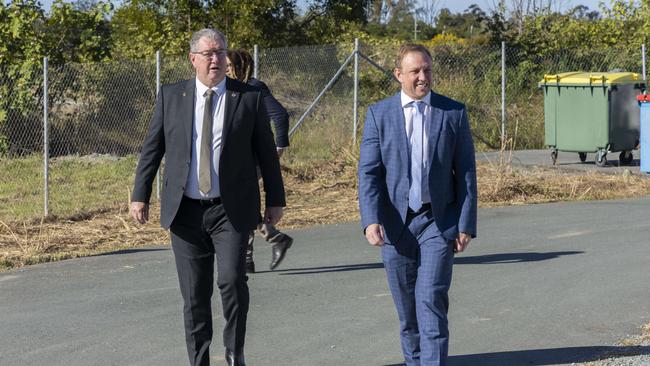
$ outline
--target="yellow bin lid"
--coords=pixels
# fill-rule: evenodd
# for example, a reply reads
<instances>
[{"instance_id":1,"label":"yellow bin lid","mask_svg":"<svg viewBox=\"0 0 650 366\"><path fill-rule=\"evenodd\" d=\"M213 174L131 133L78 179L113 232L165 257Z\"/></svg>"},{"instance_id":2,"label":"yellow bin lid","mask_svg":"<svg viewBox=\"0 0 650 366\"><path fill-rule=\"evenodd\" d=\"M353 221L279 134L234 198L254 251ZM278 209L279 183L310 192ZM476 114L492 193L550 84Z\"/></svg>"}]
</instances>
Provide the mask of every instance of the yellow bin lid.
<instances>
[{"instance_id":1,"label":"yellow bin lid","mask_svg":"<svg viewBox=\"0 0 650 366\"><path fill-rule=\"evenodd\" d=\"M554 74L546 74L539 84L572 85L591 85L595 84L600 85L605 85L620 84L633 83L641 80L641 76L637 73L625 72L564 72L566 73Z\"/></svg>"}]
</instances>

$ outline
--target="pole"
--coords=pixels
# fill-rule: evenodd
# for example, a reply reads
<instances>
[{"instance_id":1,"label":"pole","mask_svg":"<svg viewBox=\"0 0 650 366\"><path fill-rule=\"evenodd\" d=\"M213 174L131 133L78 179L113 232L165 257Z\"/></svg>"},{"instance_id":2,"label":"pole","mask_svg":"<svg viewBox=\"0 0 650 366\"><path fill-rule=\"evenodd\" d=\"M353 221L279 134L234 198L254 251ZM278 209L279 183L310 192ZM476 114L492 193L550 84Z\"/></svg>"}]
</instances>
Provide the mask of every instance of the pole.
<instances>
[{"instance_id":1,"label":"pole","mask_svg":"<svg viewBox=\"0 0 650 366\"><path fill-rule=\"evenodd\" d=\"M415 13L413 17L414 21L414 40L417 41L417 20L415 15Z\"/></svg>"},{"instance_id":2,"label":"pole","mask_svg":"<svg viewBox=\"0 0 650 366\"><path fill-rule=\"evenodd\" d=\"M335 74L330 80L320 93L310 105L297 122L294 126L289 132L290 138L300 126L303 122L306 117L311 113L319 101L323 96L327 92L340 76L345 69L353 59L354 53L351 53L344 62Z\"/></svg>"},{"instance_id":3,"label":"pole","mask_svg":"<svg viewBox=\"0 0 650 366\"><path fill-rule=\"evenodd\" d=\"M359 75L359 39L355 37L354 50L354 85L353 108L353 143L356 147L357 138L358 120L358 97Z\"/></svg>"},{"instance_id":4,"label":"pole","mask_svg":"<svg viewBox=\"0 0 650 366\"><path fill-rule=\"evenodd\" d=\"M44 133L43 137L44 141L43 145L44 171L44 215L46 218L49 214L49 188L48 184L49 178L49 148L48 125L48 57L44 57L43 60L43 119L44 128L43 129Z\"/></svg>"},{"instance_id":5,"label":"pole","mask_svg":"<svg viewBox=\"0 0 650 366\"><path fill-rule=\"evenodd\" d=\"M259 58L258 51L258 45L254 45L254 56L253 54L254 60L254 68L253 77L257 79L258 79L258 65L259 61L258 56Z\"/></svg>"},{"instance_id":6,"label":"pole","mask_svg":"<svg viewBox=\"0 0 650 366\"><path fill-rule=\"evenodd\" d=\"M385 70L382 66L378 64L368 57L362 53L359 53L359 56L365 60L373 66L384 73L386 75L392 79L393 81L398 82L398 81L392 72Z\"/></svg>"},{"instance_id":7,"label":"pole","mask_svg":"<svg viewBox=\"0 0 650 366\"><path fill-rule=\"evenodd\" d=\"M161 87L160 81L161 67L161 54L159 49L156 53L156 96L158 96L159 91ZM161 195L161 181L160 172L161 170L159 166L156 175L156 192L158 201L160 201Z\"/></svg>"},{"instance_id":8,"label":"pole","mask_svg":"<svg viewBox=\"0 0 650 366\"><path fill-rule=\"evenodd\" d=\"M502 68L502 80L501 91L502 97L501 104L501 145L505 144L506 130L505 132L506 114L506 105L505 107L506 99L506 78L505 49L506 45L504 40L501 44L502 52L501 58Z\"/></svg>"},{"instance_id":9,"label":"pole","mask_svg":"<svg viewBox=\"0 0 650 366\"><path fill-rule=\"evenodd\" d=\"M643 80L646 80L646 55L645 44L642 44L642 70Z\"/></svg>"}]
</instances>

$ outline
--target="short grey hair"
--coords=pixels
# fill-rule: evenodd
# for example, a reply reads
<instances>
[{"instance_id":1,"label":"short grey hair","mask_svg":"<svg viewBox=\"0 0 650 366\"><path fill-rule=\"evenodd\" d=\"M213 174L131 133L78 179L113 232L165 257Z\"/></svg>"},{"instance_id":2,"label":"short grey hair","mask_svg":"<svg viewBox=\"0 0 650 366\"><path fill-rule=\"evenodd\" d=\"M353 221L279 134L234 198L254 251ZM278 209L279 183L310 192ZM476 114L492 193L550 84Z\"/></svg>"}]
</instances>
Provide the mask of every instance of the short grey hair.
<instances>
[{"instance_id":1,"label":"short grey hair","mask_svg":"<svg viewBox=\"0 0 650 366\"><path fill-rule=\"evenodd\" d=\"M218 30L214 29L206 28L195 32L193 34L190 41L190 52L198 52L198 44L201 38L205 37L216 42L220 40L223 44L227 50L227 40L224 34Z\"/></svg>"}]
</instances>

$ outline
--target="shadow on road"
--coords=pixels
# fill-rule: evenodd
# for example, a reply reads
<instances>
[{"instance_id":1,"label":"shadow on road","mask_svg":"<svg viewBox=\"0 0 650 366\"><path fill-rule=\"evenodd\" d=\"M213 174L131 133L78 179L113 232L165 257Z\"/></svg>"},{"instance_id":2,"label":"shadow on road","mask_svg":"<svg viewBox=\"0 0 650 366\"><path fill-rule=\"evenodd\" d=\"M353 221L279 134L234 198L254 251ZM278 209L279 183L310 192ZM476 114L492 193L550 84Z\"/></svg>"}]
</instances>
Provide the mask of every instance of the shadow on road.
<instances>
[{"instance_id":1,"label":"shadow on road","mask_svg":"<svg viewBox=\"0 0 650 366\"><path fill-rule=\"evenodd\" d=\"M515 351L500 352L465 355L449 356L449 366L475 366L477 365L486 366L523 365L534 366L538 366L568 364L579 362L593 362L613 356L619 357L625 355L646 355L650 354L650 346L591 346L587 347L574 347L546 349Z\"/></svg>"},{"instance_id":2,"label":"shadow on road","mask_svg":"<svg viewBox=\"0 0 650 366\"><path fill-rule=\"evenodd\" d=\"M454 258L454 264L500 264L515 263L540 261L553 259L562 256L580 254L585 253L581 251L565 251L563 252L557 252L539 253L535 252L519 253L513 253L493 254L477 256L462 256Z\"/></svg>"},{"instance_id":3,"label":"shadow on road","mask_svg":"<svg viewBox=\"0 0 650 366\"><path fill-rule=\"evenodd\" d=\"M363 264L354 264L348 265L330 266L318 267L285 269L270 271L258 271L255 273L266 273L275 272L284 275L318 274L320 273L339 272L354 271L358 270L375 269L380 269L384 267L382 263L365 263Z\"/></svg>"},{"instance_id":4,"label":"shadow on road","mask_svg":"<svg viewBox=\"0 0 650 366\"><path fill-rule=\"evenodd\" d=\"M98 256L117 255L130 254L142 252L168 251L172 248L135 248L133 249L127 249L119 250L105 253L101 253L93 256Z\"/></svg>"},{"instance_id":5,"label":"shadow on road","mask_svg":"<svg viewBox=\"0 0 650 366\"><path fill-rule=\"evenodd\" d=\"M580 251L565 251L559 252L537 253L533 252L525 253L515 253L493 254L477 256L457 257L453 260L455 264L502 264L528 262L542 261L557 258L561 256L585 253ZM271 271L257 271L258 274L269 273L273 272L282 275L293 275L314 274L351 271L384 268L383 263L366 263L362 264L358 264L331 266L316 267L283 269Z\"/></svg>"},{"instance_id":6,"label":"shadow on road","mask_svg":"<svg viewBox=\"0 0 650 366\"><path fill-rule=\"evenodd\" d=\"M544 366L590 362L606 359L612 357L646 355L650 355L650 346L591 346L587 347L575 347L548 349L530 350L487 353L468 355L458 355L449 357L449 366L500 366L511 365ZM382 366L404 366L403 362L396 364L390 364Z\"/></svg>"}]
</instances>

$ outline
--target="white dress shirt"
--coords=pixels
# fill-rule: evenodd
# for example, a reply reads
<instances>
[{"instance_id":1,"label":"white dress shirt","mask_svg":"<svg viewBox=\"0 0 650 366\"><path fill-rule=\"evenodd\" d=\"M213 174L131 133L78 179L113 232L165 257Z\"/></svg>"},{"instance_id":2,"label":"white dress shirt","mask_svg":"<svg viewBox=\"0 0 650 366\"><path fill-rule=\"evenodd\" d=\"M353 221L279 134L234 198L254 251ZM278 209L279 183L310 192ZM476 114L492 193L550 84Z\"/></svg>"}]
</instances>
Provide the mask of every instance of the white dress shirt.
<instances>
[{"instance_id":1,"label":"white dress shirt","mask_svg":"<svg viewBox=\"0 0 650 366\"><path fill-rule=\"evenodd\" d=\"M423 169L422 176L426 177L423 181L428 182L429 163L428 159L430 128L431 109L430 102L431 92L427 93L427 95L420 100L413 99L402 91L401 94L401 104L403 109L405 125L409 147L409 157L412 146L412 141L411 137L413 129L412 127L413 119L413 112L415 108L415 100L424 103L424 113L423 117L424 121L423 130L423 144L422 146L424 153L422 157L423 161ZM424 184L421 188L421 195L423 203L427 203L431 202L429 188L428 184Z\"/></svg>"},{"instance_id":2,"label":"white dress shirt","mask_svg":"<svg viewBox=\"0 0 650 366\"><path fill-rule=\"evenodd\" d=\"M210 191L205 195L200 192L199 187L199 157L204 108L206 100L205 93L209 88L202 83L197 78L194 102L194 114L192 134L191 163L185 191L185 195L191 198L198 199L203 199L220 197L219 176L219 161L221 150L222 134L224 122L226 86L226 80L225 78L218 84L211 89L216 93L212 96L213 125L212 130L212 161L211 178L212 186Z\"/></svg>"}]
</instances>

